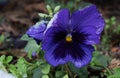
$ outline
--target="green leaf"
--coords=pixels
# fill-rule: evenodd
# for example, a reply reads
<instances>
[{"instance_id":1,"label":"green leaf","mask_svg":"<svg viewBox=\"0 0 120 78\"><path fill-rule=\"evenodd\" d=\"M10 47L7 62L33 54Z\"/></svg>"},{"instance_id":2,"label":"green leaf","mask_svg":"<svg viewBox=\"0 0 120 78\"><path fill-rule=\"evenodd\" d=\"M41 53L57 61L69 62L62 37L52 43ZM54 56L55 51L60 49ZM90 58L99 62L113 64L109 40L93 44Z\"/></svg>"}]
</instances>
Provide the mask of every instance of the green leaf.
<instances>
[{"instance_id":1,"label":"green leaf","mask_svg":"<svg viewBox=\"0 0 120 78\"><path fill-rule=\"evenodd\" d=\"M74 6L74 5L73 1L69 1L67 4L67 5L69 8L73 8Z\"/></svg>"},{"instance_id":2,"label":"green leaf","mask_svg":"<svg viewBox=\"0 0 120 78\"><path fill-rule=\"evenodd\" d=\"M23 40L27 41L33 39L31 38L26 34L24 34L21 38L21 40Z\"/></svg>"},{"instance_id":3,"label":"green leaf","mask_svg":"<svg viewBox=\"0 0 120 78\"><path fill-rule=\"evenodd\" d=\"M0 62L0 70L7 71L4 65Z\"/></svg>"},{"instance_id":4,"label":"green leaf","mask_svg":"<svg viewBox=\"0 0 120 78\"><path fill-rule=\"evenodd\" d=\"M43 13L39 13L38 15L43 18L46 17L48 17L48 15Z\"/></svg>"},{"instance_id":5,"label":"green leaf","mask_svg":"<svg viewBox=\"0 0 120 78\"><path fill-rule=\"evenodd\" d=\"M78 77L83 78L87 78L89 73L88 74L87 67L88 66L80 68L76 68L73 64L69 63L68 63L70 70L78 75Z\"/></svg>"},{"instance_id":6,"label":"green leaf","mask_svg":"<svg viewBox=\"0 0 120 78\"><path fill-rule=\"evenodd\" d=\"M17 70L21 76L25 76L27 71L27 67L26 60L25 59L21 57L20 59L19 57L17 64L16 63Z\"/></svg>"},{"instance_id":7,"label":"green leaf","mask_svg":"<svg viewBox=\"0 0 120 78\"><path fill-rule=\"evenodd\" d=\"M111 71L114 73L110 75L106 78L120 78L120 68L115 68Z\"/></svg>"},{"instance_id":8,"label":"green leaf","mask_svg":"<svg viewBox=\"0 0 120 78\"><path fill-rule=\"evenodd\" d=\"M115 70L114 68L112 72L115 73L110 75L106 78L120 78L120 68L115 68Z\"/></svg>"},{"instance_id":9,"label":"green leaf","mask_svg":"<svg viewBox=\"0 0 120 78\"><path fill-rule=\"evenodd\" d=\"M68 74L67 74L62 77L64 78L69 78Z\"/></svg>"},{"instance_id":10,"label":"green leaf","mask_svg":"<svg viewBox=\"0 0 120 78\"><path fill-rule=\"evenodd\" d=\"M36 52L39 48L40 50L40 47L36 42L35 40L30 40L27 44L25 48L24 49L27 53L28 51L28 57L31 58L31 56L32 52Z\"/></svg>"},{"instance_id":11,"label":"green leaf","mask_svg":"<svg viewBox=\"0 0 120 78\"><path fill-rule=\"evenodd\" d=\"M111 75L106 78L120 78L120 75Z\"/></svg>"},{"instance_id":12,"label":"green leaf","mask_svg":"<svg viewBox=\"0 0 120 78\"><path fill-rule=\"evenodd\" d=\"M33 77L31 78L41 78L43 74L42 75L41 68L39 67L35 69L33 75Z\"/></svg>"},{"instance_id":13,"label":"green leaf","mask_svg":"<svg viewBox=\"0 0 120 78\"><path fill-rule=\"evenodd\" d=\"M105 22L108 23L111 21L109 19L105 19Z\"/></svg>"},{"instance_id":14,"label":"green leaf","mask_svg":"<svg viewBox=\"0 0 120 78\"><path fill-rule=\"evenodd\" d=\"M45 59L38 59L40 60L35 63L39 62L38 63L38 65L46 63Z\"/></svg>"},{"instance_id":15,"label":"green leaf","mask_svg":"<svg viewBox=\"0 0 120 78\"><path fill-rule=\"evenodd\" d=\"M59 11L61 6L59 5L54 8L54 13L58 12Z\"/></svg>"},{"instance_id":16,"label":"green leaf","mask_svg":"<svg viewBox=\"0 0 120 78\"><path fill-rule=\"evenodd\" d=\"M53 14L52 9L50 6L50 5L48 5L46 6L50 16L54 15Z\"/></svg>"},{"instance_id":17,"label":"green leaf","mask_svg":"<svg viewBox=\"0 0 120 78\"><path fill-rule=\"evenodd\" d=\"M3 55L0 57L0 62L4 63L5 61L5 57L7 56Z\"/></svg>"},{"instance_id":18,"label":"green leaf","mask_svg":"<svg viewBox=\"0 0 120 78\"><path fill-rule=\"evenodd\" d=\"M18 72L15 65L10 64L9 67L9 69L12 74L17 76Z\"/></svg>"},{"instance_id":19,"label":"green leaf","mask_svg":"<svg viewBox=\"0 0 120 78\"><path fill-rule=\"evenodd\" d=\"M24 50L27 52L33 52L37 51L40 47L36 42L35 40L30 40L27 44L27 45Z\"/></svg>"},{"instance_id":20,"label":"green leaf","mask_svg":"<svg viewBox=\"0 0 120 78\"><path fill-rule=\"evenodd\" d=\"M115 21L116 19L116 17L114 15L112 18L111 16L111 21Z\"/></svg>"},{"instance_id":21,"label":"green leaf","mask_svg":"<svg viewBox=\"0 0 120 78\"><path fill-rule=\"evenodd\" d=\"M6 59L6 61L5 61L7 64L11 62L13 58L12 56L7 56Z\"/></svg>"},{"instance_id":22,"label":"green leaf","mask_svg":"<svg viewBox=\"0 0 120 78\"><path fill-rule=\"evenodd\" d=\"M42 68L42 73L47 74L48 74L50 70L50 66L51 65L47 64L43 66L45 67Z\"/></svg>"},{"instance_id":23,"label":"green leaf","mask_svg":"<svg viewBox=\"0 0 120 78\"><path fill-rule=\"evenodd\" d=\"M97 51L93 53L93 55L92 62L90 63L95 63L90 65L94 65L100 67L107 67L109 62L110 62L111 58L110 60L110 57L100 54L100 52L97 52Z\"/></svg>"},{"instance_id":24,"label":"green leaf","mask_svg":"<svg viewBox=\"0 0 120 78\"><path fill-rule=\"evenodd\" d=\"M61 78L59 77L63 76L64 73L61 71L56 71L55 76L57 78Z\"/></svg>"},{"instance_id":25,"label":"green leaf","mask_svg":"<svg viewBox=\"0 0 120 78\"><path fill-rule=\"evenodd\" d=\"M43 75L42 78L49 78L49 76L47 75Z\"/></svg>"}]
</instances>

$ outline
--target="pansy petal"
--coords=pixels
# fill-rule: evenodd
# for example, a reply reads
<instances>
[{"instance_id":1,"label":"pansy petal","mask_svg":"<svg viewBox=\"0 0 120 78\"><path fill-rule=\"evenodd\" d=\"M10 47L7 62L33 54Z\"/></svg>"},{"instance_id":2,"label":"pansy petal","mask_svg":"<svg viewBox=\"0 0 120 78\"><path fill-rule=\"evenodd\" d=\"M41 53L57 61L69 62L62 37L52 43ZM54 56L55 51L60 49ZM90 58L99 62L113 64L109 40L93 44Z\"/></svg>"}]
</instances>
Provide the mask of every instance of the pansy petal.
<instances>
[{"instance_id":1,"label":"pansy petal","mask_svg":"<svg viewBox=\"0 0 120 78\"><path fill-rule=\"evenodd\" d=\"M81 31L85 31L83 33L89 32L90 35L87 36L94 37L96 38L92 38L87 40L89 42L86 44L95 44L99 43L99 38L97 38L99 34L99 37L105 25L105 23L101 15L97 9L95 5L91 5L81 10L77 11L75 11L72 15L71 20L71 24L73 31L80 29L78 30ZM94 42L95 43L90 43L90 42Z\"/></svg>"},{"instance_id":2,"label":"pansy petal","mask_svg":"<svg viewBox=\"0 0 120 78\"><path fill-rule=\"evenodd\" d=\"M47 50L45 54L45 58L49 64L51 64L53 66L57 66L61 64L64 64L70 61L71 60L72 60L71 56L67 55L67 52L64 51L67 51L69 49L65 50L65 47L64 49L62 48L57 48L63 45L60 45L64 42L62 41L60 41L60 42L54 45L52 45L52 47L48 50ZM64 53L65 55L67 57L64 57ZM59 51L61 53L58 53ZM57 53L57 55L54 55L56 54ZM57 56L58 55L58 57L55 56ZM56 51L57 51L58 52L56 52Z\"/></svg>"},{"instance_id":3,"label":"pansy petal","mask_svg":"<svg viewBox=\"0 0 120 78\"><path fill-rule=\"evenodd\" d=\"M59 43L55 45L51 45L54 47L50 48L47 52L46 50L45 56L45 60L46 58L47 62L53 66L57 66L57 65L66 63L67 62L62 59L62 58L58 60L56 59L55 58L53 52L54 54L54 51L59 44Z\"/></svg>"},{"instance_id":4,"label":"pansy petal","mask_svg":"<svg viewBox=\"0 0 120 78\"><path fill-rule=\"evenodd\" d=\"M84 55L81 60L80 58L79 58L75 60L73 58L72 63L74 63L75 66L79 68L85 66L86 65L91 61L92 57L92 52L94 51L94 47L90 45L80 44L79 43L79 47L83 50L84 54Z\"/></svg>"},{"instance_id":5,"label":"pansy petal","mask_svg":"<svg viewBox=\"0 0 120 78\"><path fill-rule=\"evenodd\" d=\"M104 27L105 23L104 20L98 10L96 6L94 5L90 5L80 10L73 12L72 16L71 17L71 26L73 26L73 29L79 27L84 28L82 27L91 26L98 28L101 27Z\"/></svg>"},{"instance_id":6,"label":"pansy petal","mask_svg":"<svg viewBox=\"0 0 120 78\"><path fill-rule=\"evenodd\" d=\"M63 42L59 44L56 48L52 54L54 55L54 59L59 60L57 61L61 60L65 62L64 63L70 62L74 63L75 66L79 68L84 66L88 64L91 60L92 56L92 52L94 51L94 47L90 45L81 44L75 43L67 44ZM61 64L63 63L59 63L57 64Z\"/></svg>"},{"instance_id":7,"label":"pansy petal","mask_svg":"<svg viewBox=\"0 0 120 78\"><path fill-rule=\"evenodd\" d=\"M48 29L44 35L44 37L42 43L42 49L45 51L49 50L53 45L57 44L57 43L65 38L67 32L62 29L63 28L56 27L52 27Z\"/></svg>"},{"instance_id":8,"label":"pansy petal","mask_svg":"<svg viewBox=\"0 0 120 78\"><path fill-rule=\"evenodd\" d=\"M46 25L43 23L37 24L39 23L36 24L30 28L29 28L27 32L26 31L27 35L28 35L33 38L40 41L43 39L43 34L46 28Z\"/></svg>"},{"instance_id":9,"label":"pansy petal","mask_svg":"<svg viewBox=\"0 0 120 78\"><path fill-rule=\"evenodd\" d=\"M63 9L61 10L54 15L54 16L50 21L47 26L47 29L51 27L51 26L56 27L60 27L64 29L68 26L69 22L70 14L68 9Z\"/></svg>"},{"instance_id":10,"label":"pansy petal","mask_svg":"<svg viewBox=\"0 0 120 78\"><path fill-rule=\"evenodd\" d=\"M91 28L90 26L88 27L82 28L82 31L81 29L77 29L76 31L82 34L83 34L84 38L84 40L82 40L82 43L87 44L95 44L100 42L100 34L93 33L96 32L96 28L95 27ZM85 35L85 36L84 37L84 35Z\"/></svg>"}]
</instances>

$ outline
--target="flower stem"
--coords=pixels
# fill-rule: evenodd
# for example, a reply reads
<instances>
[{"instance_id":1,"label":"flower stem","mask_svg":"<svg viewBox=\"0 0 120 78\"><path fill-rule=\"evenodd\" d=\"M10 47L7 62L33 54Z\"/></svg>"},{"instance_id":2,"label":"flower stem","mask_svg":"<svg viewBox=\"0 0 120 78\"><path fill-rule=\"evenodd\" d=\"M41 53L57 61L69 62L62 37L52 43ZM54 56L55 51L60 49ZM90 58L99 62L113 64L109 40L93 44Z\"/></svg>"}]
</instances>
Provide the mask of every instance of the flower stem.
<instances>
[{"instance_id":1,"label":"flower stem","mask_svg":"<svg viewBox=\"0 0 120 78\"><path fill-rule=\"evenodd\" d=\"M108 75L113 75L113 73L109 68L105 67L106 71L110 74Z\"/></svg>"},{"instance_id":2,"label":"flower stem","mask_svg":"<svg viewBox=\"0 0 120 78\"><path fill-rule=\"evenodd\" d=\"M65 67L67 72L70 77L72 77L72 74L67 64L65 64Z\"/></svg>"}]
</instances>

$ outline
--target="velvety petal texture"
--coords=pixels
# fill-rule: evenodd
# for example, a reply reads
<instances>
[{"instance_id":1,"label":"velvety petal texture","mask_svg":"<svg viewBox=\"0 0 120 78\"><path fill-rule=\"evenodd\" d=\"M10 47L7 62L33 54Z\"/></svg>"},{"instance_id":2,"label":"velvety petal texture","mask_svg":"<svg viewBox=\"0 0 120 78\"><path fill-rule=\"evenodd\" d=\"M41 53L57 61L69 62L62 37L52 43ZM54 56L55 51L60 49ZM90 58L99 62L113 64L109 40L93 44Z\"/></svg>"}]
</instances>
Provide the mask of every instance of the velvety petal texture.
<instances>
[{"instance_id":1,"label":"velvety petal texture","mask_svg":"<svg viewBox=\"0 0 120 78\"><path fill-rule=\"evenodd\" d=\"M61 10L57 13L56 13L52 19L50 21L47 26L47 29L51 27L60 27L64 29L67 27L68 27L69 22L70 14L68 9L63 9Z\"/></svg>"},{"instance_id":2,"label":"velvety petal texture","mask_svg":"<svg viewBox=\"0 0 120 78\"><path fill-rule=\"evenodd\" d=\"M76 11L72 14L71 19L71 25L73 30L79 30L77 31L81 32L85 34L89 34L86 38L85 43L88 44L96 44L100 42L100 36L103 29L105 25L105 22L98 10L95 5L91 5L89 6L88 6L84 8L81 10Z\"/></svg>"},{"instance_id":3,"label":"velvety petal texture","mask_svg":"<svg viewBox=\"0 0 120 78\"><path fill-rule=\"evenodd\" d=\"M88 64L91 61L92 57L92 52L94 51L94 47L91 45L94 44L99 43L100 37L100 35L103 29L105 24L103 19L101 15L97 9L95 5L91 5L81 10L77 11L76 11L70 16L69 10L65 9L60 10L59 12L55 14L55 15L48 24L47 28L44 33L44 37L42 43L42 48L45 52L45 58L49 64L53 65L51 66L56 66L60 64L64 64L68 62L70 62L74 64L75 66L79 68L84 66Z\"/></svg>"},{"instance_id":4,"label":"velvety petal texture","mask_svg":"<svg viewBox=\"0 0 120 78\"><path fill-rule=\"evenodd\" d=\"M43 21L39 22L41 23L37 23L28 29L28 31L26 32L28 36L29 36L37 40L41 41L43 38L43 34L46 28L45 22Z\"/></svg>"},{"instance_id":5,"label":"velvety petal texture","mask_svg":"<svg viewBox=\"0 0 120 78\"><path fill-rule=\"evenodd\" d=\"M61 41L64 40L64 39L66 35L68 33L61 28L57 27L52 27L50 28L46 31L46 32L44 36L44 38L42 42L42 46L43 50L47 51L51 50L49 49L55 46L53 45L55 45Z\"/></svg>"}]
</instances>

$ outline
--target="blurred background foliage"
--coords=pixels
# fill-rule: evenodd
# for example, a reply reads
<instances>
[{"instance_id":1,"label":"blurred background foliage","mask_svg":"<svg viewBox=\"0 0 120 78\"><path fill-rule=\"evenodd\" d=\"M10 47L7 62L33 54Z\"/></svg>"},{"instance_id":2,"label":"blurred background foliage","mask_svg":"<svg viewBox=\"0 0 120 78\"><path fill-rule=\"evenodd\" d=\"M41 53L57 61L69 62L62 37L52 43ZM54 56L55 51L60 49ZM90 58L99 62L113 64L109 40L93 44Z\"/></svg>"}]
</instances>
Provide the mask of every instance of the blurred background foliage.
<instances>
[{"instance_id":1,"label":"blurred background foliage","mask_svg":"<svg viewBox=\"0 0 120 78\"><path fill-rule=\"evenodd\" d=\"M2 70L8 73L10 73L19 78L120 78L120 59L120 8L120 0L19 0L21 1L15 0L0 0L0 70ZM36 23L41 21L43 20L48 21L52 18L54 14L62 8L69 8L71 12L82 8L90 4L92 4L91 3L96 5L101 13L105 19L106 25L101 38L101 43L98 45L94 46L96 50L93 54L93 56L92 60L90 64L84 67L79 69L74 67L73 64L69 63L65 65L61 65L57 67L53 67L48 64L45 60L44 57L44 53L41 49L41 44L37 44L37 42L33 39L26 35L25 33L28 28Z\"/></svg>"}]
</instances>

